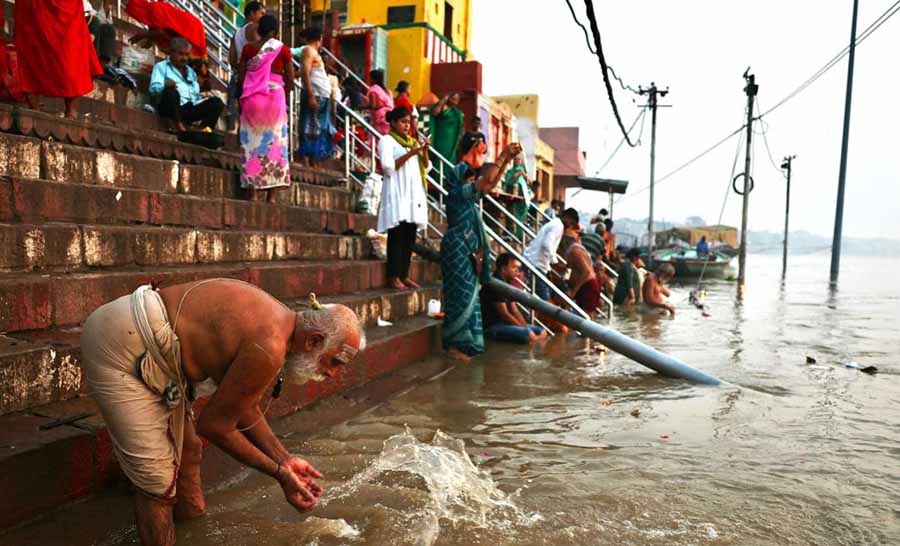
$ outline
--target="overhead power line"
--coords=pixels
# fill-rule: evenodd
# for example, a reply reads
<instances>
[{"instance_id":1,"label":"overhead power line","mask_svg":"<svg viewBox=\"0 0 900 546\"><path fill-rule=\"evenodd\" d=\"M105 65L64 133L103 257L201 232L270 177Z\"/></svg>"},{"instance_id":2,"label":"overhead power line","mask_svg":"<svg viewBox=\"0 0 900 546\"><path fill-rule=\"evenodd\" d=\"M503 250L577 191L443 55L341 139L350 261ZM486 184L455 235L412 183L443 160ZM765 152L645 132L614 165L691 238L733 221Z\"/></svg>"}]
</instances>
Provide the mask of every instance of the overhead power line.
<instances>
[{"instance_id":1,"label":"overhead power line","mask_svg":"<svg viewBox=\"0 0 900 546\"><path fill-rule=\"evenodd\" d=\"M808 87L826 73L849 53L849 44L800 85L767 110L759 115L756 119L761 119L786 103ZM717 148L744 129L747 125L745 124L730 133L702 152L656 181L657 185L675 175ZM899 11L900 11L900 0L897 0L863 31L856 39L856 44L859 45ZM649 184L627 195L623 195L617 199L616 203L625 199L641 193L649 188Z\"/></svg>"},{"instance_id":2,"label":"overhead power line","mask_svg":"<svg viewBox=\"0 0 900 546\"><path fill-rule=\"evenodd\" d=\"M848 55L850 47L849 44L805 81L766 111L761 113L758 117L764 117L790 100L800 93L821 77ZM898 0L886 10L861 33L856 40L856 45L860 44L866 39L888 20L900 10L900 0Z\"/></svg>"},{"instance_id":3,"label":"overhead power line","mask_svg":"<svg viewBox=\"0 0 900 546\"><path fill-rule=\"evenodd\" d=\"M632 132L638 121L641 121L641 129L635 142L640 143L642 132L643 134L643 120L647 110L642 109L631 125L628 131L629 135ZM616 147L608 158L595 174L595 176L600 174L618 153L625 141L624 137Z\"/></svg>"},{"instance_id":4,"label":"overhead power line","mask_svg":"<svg viewBox=\"0 0 900 546\"><path fill-rule=\"evenodd\" d=\"M598 26L595 15L592 0L585 0L586 12L589 21L597 56L601 66L604 82L609 100L616 120L627 144L631 147L637 146L630 139L621 118L615 99L608 72L608 66L603 52L601 39Z\"/></svg>"},{"instance_id":5,"label":"overhead power line","mask_svg":"<svg viewBox=\"0 0 900 546\"><path fill-rule=\"evenodd\" d=\"M588 33L588 29L581 23L576 14L570 0L566 0L569 9L573 19L578 26L582 29L588 49L592 54L596 54L596 51L591 41L590 37Z\"/></svg>"}]
</instances>

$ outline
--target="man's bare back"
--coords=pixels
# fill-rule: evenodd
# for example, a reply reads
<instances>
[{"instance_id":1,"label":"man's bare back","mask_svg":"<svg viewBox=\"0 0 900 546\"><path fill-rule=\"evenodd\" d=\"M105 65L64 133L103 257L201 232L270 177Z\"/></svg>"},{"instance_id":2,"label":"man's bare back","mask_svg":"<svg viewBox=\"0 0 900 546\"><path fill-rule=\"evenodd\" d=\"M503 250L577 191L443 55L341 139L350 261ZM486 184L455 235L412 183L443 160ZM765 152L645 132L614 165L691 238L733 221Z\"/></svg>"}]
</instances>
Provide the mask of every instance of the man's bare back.
<instances>
[{"instance_id":1,"label":"man's bare back","mask_svg":"<svg viewBox=\"0 0 900 546\"><path fill-rule=\"evenodd\" d=\"M200 382L210 377L219 384L229 367L241 351L265 350L278 365L283 361L294 330L295 313L279 301L257 287L235 279L214 279L164 288L158 290L181 342L183 368L190 382Z\"/></svg>"}]
</instances>

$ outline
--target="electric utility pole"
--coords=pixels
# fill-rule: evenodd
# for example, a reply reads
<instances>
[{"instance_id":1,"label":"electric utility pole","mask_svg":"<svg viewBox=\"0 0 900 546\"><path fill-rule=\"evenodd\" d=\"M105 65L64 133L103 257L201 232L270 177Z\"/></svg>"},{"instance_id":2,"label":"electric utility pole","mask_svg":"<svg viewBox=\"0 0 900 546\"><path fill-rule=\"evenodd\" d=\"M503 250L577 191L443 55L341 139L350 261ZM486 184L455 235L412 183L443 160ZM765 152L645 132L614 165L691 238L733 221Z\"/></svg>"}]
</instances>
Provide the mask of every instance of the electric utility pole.
<instances>
[{"instance_id":1,"label":"electric utility pole","mask_svg":"<svg viewBox=\"0 0 900 546\"><path fill-rule=\"evenodd\" d=\"M744 90L747 96L747 107L745 168L743 173L738 175L733 182L733 185L739 177L743 176L743 192L736 192L742 195L743 199L742 211L741 240L739 252L739 264L738 285L739 293L743 293L745 281L747 245L748 214L749 194L753 187L751 168L751 146L754 102L759 87L755 82L755 75L749 73L749 66L743 75L746 82Z\"/></svg>"},{"instance_id":2,"label":"electric utility pole","mask_svg":"<svg viewBox=\"0 0 900 546\"><path fill-rule=\"evenodd\" d=\"M650 87L646 89L639 87L639 95L648 95L648 104L644 106L650 109L652 122L651 135L650 165L649 206L648 237L648 267L653 268L653 256L655 241L654 227L655 171L655 156L657 119L658 97L667 95L669 91L668 87L664 90L659 90L653 81L651 82Z\"/></svg>"},{"instance_id":3,"label":"electric utility pole","mask_svg":"<svg viewBox=\"0 0 900 546\"><path fill-rule=\"evenodd\" d=\"M790 197L790 190L792 166L792 160L796 158L796 155L785 157L781 166L786 172L786 193L785 216L785 222L783 246L783 264L782 277L786 276L788 249L788 245Z\"/></svg>"},{"instance_id":4,"label":"electric utility pole","mask_svg":"<svg viewBox=\"0 0 900 546\"><path fill-rule=\"evenodd\" d=\"M841 153L838 190L832 248L830 275L830 280L832 284L836 283L839 276L842 235L842 229L848 146L852 96L856 39L858 0L854 0L851 30L851 40L849 48L848 71L845 102L842 148Z\"/></svg>"}]
</instances>

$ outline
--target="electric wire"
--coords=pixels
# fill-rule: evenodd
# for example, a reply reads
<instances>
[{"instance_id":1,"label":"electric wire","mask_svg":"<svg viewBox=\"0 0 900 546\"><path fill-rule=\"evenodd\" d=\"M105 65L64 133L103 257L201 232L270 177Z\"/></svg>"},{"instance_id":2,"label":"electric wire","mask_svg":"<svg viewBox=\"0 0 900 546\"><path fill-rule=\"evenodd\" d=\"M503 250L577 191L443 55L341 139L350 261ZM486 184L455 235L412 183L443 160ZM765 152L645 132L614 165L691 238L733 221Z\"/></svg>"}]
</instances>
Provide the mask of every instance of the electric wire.
<instances>
[{"instance_id":1,"label":"electric wire","mask_svg":"<svg viewBox=\"0 0 900 546\"><path fill-rule=\"evenodd\" d=\"M614 116L627 144L631 147L636 147L636 144L631 141L626 130L617 106L614 95L608 72L609 71L603 51L600 33L595 14L592 0L585 0L586 12L590 25L591 31L596 49L596 54L601 66L603 78L607 93L608 98L613 111Z\"/></svg>"},{"instance_id":2,"label":"electric wire","mask_svg":"<svg viewBox=\"0 0 900 546\"><path fill-rule=\"evenodd\" d=\"M596 50L591 42L588 30L584 25L578 18L572 5L571 0L565 0L567 4L572 17L576 24L582 29L588 49L592 54L596 54Z\"/></svg>"},{"instance_id":3,"label":"electric wire","mask_svg":"<svg viewBox=\"0 0 900 546\"><path fill-rule=\"evenodd\" d=\"M759 119L761 129L759 133L762 137L766 150L768 158L774 169L780 173L782 177L786 177L783 169L779 167L777 163L774 159L767 139L767 134L769 130L769 125L764 119ZM758 110L762 108L760 107L758 97L755 99Z\"/></svg>"},{"instance_id":4,"label":"electric wire","mask_svg":"<svg viewBox=\"0 0 900 546\"><path fill-rule=\"evenodd\" d=\"M657 185L665 181L715 150L727 142L736 135L741 133L746 126L744 125L732 132L672 171L655 181L654 184ZM650 188L649 184L631 193L620 196L615 202L616 205L623 200L641 194Z\"/></svg>"},{"instance_id":5,"label":"electric wire","mask_svg":"<svg viewBox=\"0 0 900 546\"><path fill-rule=\"evenodd\" d=\"M767 110L759 115L760 118L767 115L781 106L796 96L820 78L849 54L850 45L846 46L837 54L810 77ZM874 21L857 36L855 43L858 46L870 36L876 30L900 10L900 0L897 0Z\"/></svg>"},{"instance_id":6,"label":"electric wire","mask_svg":"<svg viewBox=\"0 0 900 546\"><path fill-rule=\"evenodd\" d=\"M759 120L783 105L816 81L849 53L849 46L846 47L803 83L785 96L774 105L753 119ZM658 184L668 179L725 143L732 137L742 131L747 126L744 124L699 154L659 179L654 183ZM900 10L900 0L897 0L863 31L856 39L856 45L860 44ZM617 205L620 201L639 194L649 189L649 184L629 194L620 196L615 202Z\"/></svg>"},{"instance_id":7,"label":"electric wire","mask_svg":"<svg viewBox=\"0 0 900 546\"><path fill-rule=\"evenodd\" d=\"M734 178L737 164L744 138L743 133L738 137L737 146L730 175L729 176L725 194L718 219L716 223L717 226L721 226L729 196L732 192L732 182ZM704 262L704 264L697 282L697 288L699 289L709 262L708 258Z\"/></svg>"},{"instance_id":8,"label":"electric wire","mask_svg":"<svg viewBox=\"0 0 900 546\"><path fill-rule=\"evenodd\" d=\"M612 66L607 65L607 67L612 76L618 81L623 90L626 90L638 95L640 94L640 90L636 89L629 85L624 83L624 82L616 73Z\"/></svg>"},{"instance_id":9,"label":"electric wire","mask_svg":"<svg viewBox=\"0 0 900 546\"><path fill-rule=\"evenodd\" d=\"M643 133L646 109L642 109L629 128L628 132L630 135L638 121L641 121L641 126L636 141L639 145L641 142L641 138ZM605 162L594 174L595 177L599 175L612 160L625 142L624 137L619 143ZM573 198L584 190L584 188L580 188L572 194Z\"/></svg>"},{"instance_id":10,"label":"electric wire","mask_svg":"<svg viewBox=\"0 0 900 546\"><path fill-rule=\"evenodd\" d=\"M641 127L638 135L636 139L636 143L640 144L644 126L644 122L646 111L646 109L642 109L628 130L629 135L631 133L638 121L641 121ZM595 176L599 175L608 165L614 158L625 142L624 137L616 147L608 158L598 170L596 171Z\"/></svg>"}]
</instances>

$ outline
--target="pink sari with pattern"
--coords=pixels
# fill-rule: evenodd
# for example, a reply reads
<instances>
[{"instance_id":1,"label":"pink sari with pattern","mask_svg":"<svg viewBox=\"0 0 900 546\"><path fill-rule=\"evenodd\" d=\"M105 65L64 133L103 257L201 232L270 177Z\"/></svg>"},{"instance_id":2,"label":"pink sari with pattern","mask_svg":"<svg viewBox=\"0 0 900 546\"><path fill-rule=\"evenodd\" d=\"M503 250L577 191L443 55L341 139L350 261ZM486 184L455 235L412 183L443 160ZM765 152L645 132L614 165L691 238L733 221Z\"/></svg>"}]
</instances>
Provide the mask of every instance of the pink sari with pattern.
<instances>
[{"instance_id":1,"label":"pink sari with pattern","mask_svg":"<svg viewBox=\"0 0 900 546\"><path fill-rule=\"evenodd\" d=\"M257 55L247 61L240 102L241 110L240 142L243 161L240 180L242 187L259 190L290 186L290 173L289 130L283 77L270 70L283 46L282 42L273 38L265 43Z\"/></svg>"}]
</instances>

